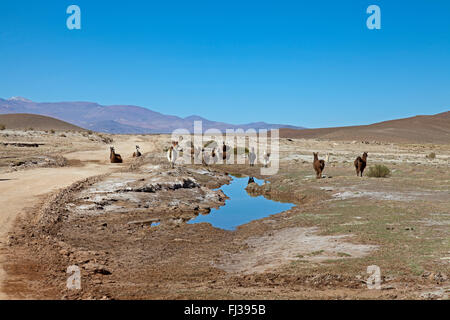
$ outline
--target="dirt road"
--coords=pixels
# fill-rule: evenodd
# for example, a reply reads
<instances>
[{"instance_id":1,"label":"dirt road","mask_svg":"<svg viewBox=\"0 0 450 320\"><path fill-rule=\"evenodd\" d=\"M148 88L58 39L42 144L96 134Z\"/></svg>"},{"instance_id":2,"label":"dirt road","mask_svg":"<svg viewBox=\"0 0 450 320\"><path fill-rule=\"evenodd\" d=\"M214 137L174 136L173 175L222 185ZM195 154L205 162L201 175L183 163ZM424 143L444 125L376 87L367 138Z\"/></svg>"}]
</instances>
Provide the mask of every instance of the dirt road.
<instances>
[{"instance_id":1,"label":"dirt road","mask_svg":"<svg viewBox=\"0 0 450 320\"><path fill-rule=\"evenodd\" d=\"M155 143L141 137L134 136L132 137L126 137L114 143L117 152L121 153L124 160L124 164L110 164L109 159L108 146L103 145L99 150L93 151L80 151L67 154L63 156L68 159L69 163L74 163L74 166L54 168L40 168L29 170L20 171L4 174L0 177L0 292L0 299L7 299L15 297L9 297L2 291L2 285L5 275L2 265L5 261L1 252L3 247L6 243L8 233L16 218L28 208L33 207L38 204L42 196L46 194L68 186L75 182L89 177L114 171L128 163L134 150L136 144L139 144L143 152L150 152L155 150Z\"/></svg>"}]
</instances>

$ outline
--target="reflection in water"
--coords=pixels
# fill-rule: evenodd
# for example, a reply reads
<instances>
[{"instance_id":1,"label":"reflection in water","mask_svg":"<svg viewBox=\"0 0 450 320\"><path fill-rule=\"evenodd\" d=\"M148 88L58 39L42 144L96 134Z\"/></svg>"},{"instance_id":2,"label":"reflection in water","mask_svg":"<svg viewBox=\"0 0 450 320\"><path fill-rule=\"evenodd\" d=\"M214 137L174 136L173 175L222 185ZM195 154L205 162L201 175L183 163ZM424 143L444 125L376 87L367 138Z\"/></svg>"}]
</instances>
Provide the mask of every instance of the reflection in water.
<instances>
[{"instance_id":1,"label":"reflection in water","mask_svg":"<svg viewBox=\"0 0 450 320\"><path fill-rule=\"evenodd\" d=\"M267 199L262 196L252 197L245 191L246 186L250 183L250 179L244 178L233 178L232 182L228 185L224 185L221 189L230 199L226 200L226 205L216 209L212 209L210 213L206 215L200 215L188 222L190 224L194 223L207 222L218 228L229 230L234 230L237 226L287 210L295 205L288 203L282 203ZM263 184L264 181L252 178L256 184Z\"/></svg>"}]
</instances>

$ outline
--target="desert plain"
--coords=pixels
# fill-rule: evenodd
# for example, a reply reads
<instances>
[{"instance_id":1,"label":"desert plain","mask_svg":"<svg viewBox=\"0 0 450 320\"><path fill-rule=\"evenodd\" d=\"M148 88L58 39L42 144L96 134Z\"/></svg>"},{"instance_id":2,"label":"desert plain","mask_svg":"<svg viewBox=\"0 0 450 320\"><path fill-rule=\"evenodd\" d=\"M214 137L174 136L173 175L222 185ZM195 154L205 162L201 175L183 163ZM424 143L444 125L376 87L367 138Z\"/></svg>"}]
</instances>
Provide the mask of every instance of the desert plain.
<instances>
[{"instance_id":1,"label":"desert plain","mask_svg":"<svg viewBox=\"0 0 450 320\"><path fill-rule=\"evenodd\" d=\"M276 175L260 176L260 165L237 164L203 165L178 162L171 168L165 155L171 140L169 135L113 135L84 131L5 129L0 132L0 298L5 299L448 299L450 288L450 143L424 143L281 136L280 141L280 167ZM218 188L240 176L264 179L265 183L248 185L247 191L250 195L293 204L292 208L239 226L234 231L217 228L207 223L187 223L198 215L208 215L211 209L226 206L228 196ZM368 167L381 163L390 169L390 175L383 178L356 176L353 161L364 152L368 152ZM81 269L81 290L67 289L67 268L74 265ZM316 179L312 165L314 151L322 158L329 154L322 179ZM368 288L368 266L380 267L381 288ZM112 144L125 161L121 164L110 164L109 148ZM136 145L141 146L142 158L131 157Z\"/></svg>"}]
</instances>

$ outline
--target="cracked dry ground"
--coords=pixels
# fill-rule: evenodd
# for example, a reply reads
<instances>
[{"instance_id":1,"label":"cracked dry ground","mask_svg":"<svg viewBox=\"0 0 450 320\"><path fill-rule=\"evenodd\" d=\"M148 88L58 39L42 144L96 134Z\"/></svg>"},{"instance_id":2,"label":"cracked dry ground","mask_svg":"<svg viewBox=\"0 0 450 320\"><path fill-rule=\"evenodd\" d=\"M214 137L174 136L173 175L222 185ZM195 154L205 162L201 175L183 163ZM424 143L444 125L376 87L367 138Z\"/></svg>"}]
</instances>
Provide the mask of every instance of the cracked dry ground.
<instances>
[{"instance_id":1,"label":"cracked dry ground","mask_svg":"<svg viewBox=\"0 0 450 320\"><path fill-rule=\"evenodd\" d=\"M185 165L170 169L163 156L147 155L128 170L88 179L50 196L34 211L17 223L17 231L9 237L9 262L6 266L8 281L5 288L7 292L20 298L92 299L361 299L448 298L449 215L449 172L425 164L418 169L416 164L398 164L390 179L356 178L352 168L344 163L336 163L326 168L326 173L333 178L318 180L311 178L311 164L283 160L279 173L267 179L271 182L262 186L250 185L248 193L297 204L293 209L239 226L235 232L218 229L206 223L192 224L184 223L199 214L207 214L209 209L223 205L227 198L217 187L231 180L226 172L260 177L258 169L242 165L206 167ZM82 290L66 290L66 268L75 264L81 268ZM366 273L368 265L379 265L382 276L382 290L368 290L364 281L370 276Z\"/></svg>"}]
</instances>

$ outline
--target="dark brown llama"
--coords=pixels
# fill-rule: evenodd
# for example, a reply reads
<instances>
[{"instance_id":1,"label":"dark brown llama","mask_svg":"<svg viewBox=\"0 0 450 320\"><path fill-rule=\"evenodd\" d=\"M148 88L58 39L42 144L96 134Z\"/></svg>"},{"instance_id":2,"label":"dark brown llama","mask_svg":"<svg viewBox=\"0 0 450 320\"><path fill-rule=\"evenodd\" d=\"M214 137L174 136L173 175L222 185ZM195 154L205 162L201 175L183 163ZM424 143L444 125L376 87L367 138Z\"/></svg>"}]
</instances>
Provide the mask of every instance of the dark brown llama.
<instances>
[{"instance_id":1,"label":"dark brown llama","mask_svg":"<svg viewBox=\"0 0 450 320\"><path fill-rule=\"evenodd\" d=\"M313 164L314 169L316 172L316 178L318 179L322 178L322 173L324 169L325 165L325 161L323 160L319 160L318 157L318 152L313 152L314 157Z\"/></svg>"},{"instance_id":2,"label":"dark brown llama","mask_svg":"<svg viewBox=\"0 0 450 320\"><path fill-rule=\"evenodd\" d=\"M368 156L367 152L364 152L362 157L358 156L354 162L355 167L357 176L361 176L362 178L364 170L367 164L367 156Z\"/></svg>"},{"instance_id":3,"label":"dark brown llama","mask_svg":"<svg viewBox=\"0 0 450 320\"><path fill-rule=\"evenodd\" d=\"M113 163L122 163L123 161L120 155L121 154L116 154L114 148L115 147L110 147L110 162Z\"/></svg>"},{"instance_id":4,"label":"dark brown llama","mask_svg":"<svg viewBox=\"0 0 450 320\"><path fill-rule=\"evenodd\" d=\"M227 160L228 159L227 154L227 144L226 146L225 142L223 142L222 153L222 158L223 160Z\"/></svg>"}]
</instances>

